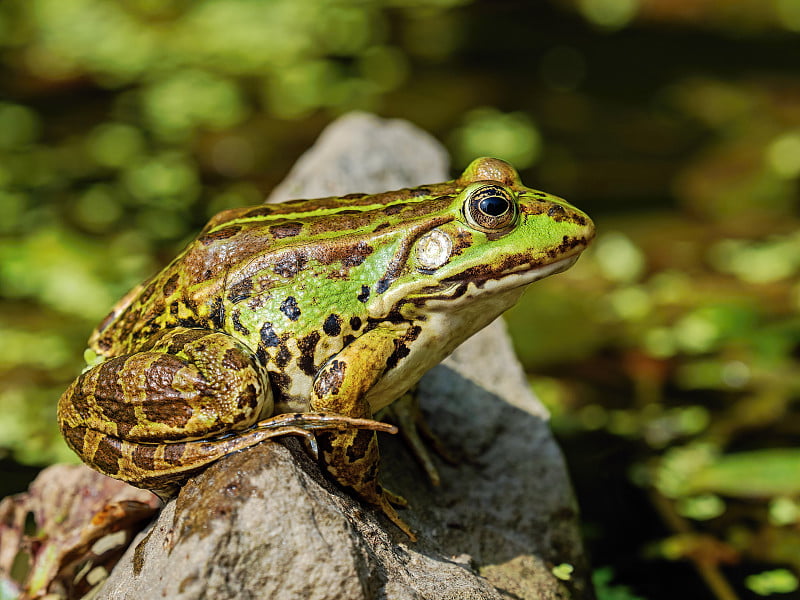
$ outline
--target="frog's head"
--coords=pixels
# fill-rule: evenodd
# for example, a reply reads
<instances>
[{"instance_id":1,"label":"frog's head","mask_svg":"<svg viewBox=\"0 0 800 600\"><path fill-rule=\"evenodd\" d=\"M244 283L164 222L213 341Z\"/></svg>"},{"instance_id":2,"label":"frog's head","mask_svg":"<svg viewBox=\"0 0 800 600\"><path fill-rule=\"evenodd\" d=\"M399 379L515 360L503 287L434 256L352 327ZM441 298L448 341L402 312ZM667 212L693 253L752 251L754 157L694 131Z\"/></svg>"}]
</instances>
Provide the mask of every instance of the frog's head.
<instances>
[{"instance_id":1,"label":"frog's head","mask_svg":"<svg viewBox=\"0 0 800 600\"><path fill-rule=\"evenodd\" d=\"M506 162L492 158L479 158L472 162L450 188L446 207L429 216L430 228L419 232L409 252L403 273L393 282L382 300L383 308L403 300L421 307L423 311L446 310L484 298L503 298L498 305L499 312L511 305L527 284L570 267L594 237L594 224L587 215L560 198L523 186L516 170Z\"/></svg>"}]
</instances>

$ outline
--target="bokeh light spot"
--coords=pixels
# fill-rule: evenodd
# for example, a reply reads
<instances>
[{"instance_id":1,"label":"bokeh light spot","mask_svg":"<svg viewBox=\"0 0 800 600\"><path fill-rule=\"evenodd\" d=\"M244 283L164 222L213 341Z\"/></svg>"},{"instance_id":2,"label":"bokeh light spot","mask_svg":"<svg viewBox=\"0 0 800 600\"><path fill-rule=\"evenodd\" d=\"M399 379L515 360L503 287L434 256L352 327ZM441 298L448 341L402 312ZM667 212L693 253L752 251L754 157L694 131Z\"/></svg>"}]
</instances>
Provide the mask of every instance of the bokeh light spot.
<instances>
[{"instance_id":1,"label":"bokeh light spot","mask_svg":"<svg viewBox=\"0 0 800 600\"><path fill-rule=\"evenodd\" d=\"M609 232L597 239L594 256L603 275L610 280L620 282L632 282L638 279L644 271L645 265L645 259L642 252L629 237L619 232Z\"/></svg>"},{"instance_id":2,"label":"bokeh light spot","mask_svg":"<svg viewBox=\"0 0 800 600\"><path fill-rule=\"evenodd\" d=\"M465 165L478 156L492 156L506 160L519 169L527 168L536 162L540 156L542 143L539 131L529 116L521 112L504 113L494 108L478 108L466 114L462 126L455 131L453 138L458 165Z\"/></svg>"},{"instance_id":3,"label":"bokeh light spot","mask_svg":"<svg viewBox=\"0 0 800 600\"><path fill-rule=\"evenodd\" d=\"M607 29L619 29L627 25L635 16L639 7L639 0L580 0L580 9L584 17L589 21L595 25Z\"/></svg>"},{"instance_id":4,"label":"bokeh light spot","mask_svg":"<svg viewBox=\"0 0 800 600\"><path fill-rule=\"evenodd\" d=\"M97 127L89 134L88 141L90 154L97 163L104 166L115 168L122 167L132 162L144 152L145 144L141 131L135 127L120 123L103 123Z\"/></svg>"},{"instance_id":5,"label":"bokeh light spot","mask_svg":"<svg viewBox=\"0 0 800 600\"><path fill-rule=\"evenodd\" d=\"M769 163L773 170L780 176L789 179L796 178L800 173L800 132L790 132L779 136L768 146L767 153Z\"/></svg>"},{"instance_id":6,"label":"bokeh light spot","mask_svg":"<svg viewBox=\"0 0 800 600\"><path fill-rule=\"evenodd\" d=\"M35 141L39 135L41 126L38 117L30 108L13 104L0 104L0 149L18 149Z\"/></svg>"}]
</instances>

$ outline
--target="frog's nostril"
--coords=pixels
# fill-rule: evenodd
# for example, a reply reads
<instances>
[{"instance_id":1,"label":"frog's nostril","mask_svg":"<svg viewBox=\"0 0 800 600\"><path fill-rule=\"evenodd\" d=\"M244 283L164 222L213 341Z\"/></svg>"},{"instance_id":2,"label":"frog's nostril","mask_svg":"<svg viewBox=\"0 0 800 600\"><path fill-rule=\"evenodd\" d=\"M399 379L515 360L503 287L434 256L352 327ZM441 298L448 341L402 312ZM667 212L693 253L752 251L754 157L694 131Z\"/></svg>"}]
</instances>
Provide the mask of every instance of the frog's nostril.
<instances>
[{"instance_id":1,"label":"frog's nostril","mask_svg":"<svg viewBox=\"0 0 800 600\"><path fill-rule=\"evenodd\" d=\"M564 208L558 204L553 204L548 211L548 216L553 217L561 216L565 216L566 212Z\"/></svg>"}]
</instances>

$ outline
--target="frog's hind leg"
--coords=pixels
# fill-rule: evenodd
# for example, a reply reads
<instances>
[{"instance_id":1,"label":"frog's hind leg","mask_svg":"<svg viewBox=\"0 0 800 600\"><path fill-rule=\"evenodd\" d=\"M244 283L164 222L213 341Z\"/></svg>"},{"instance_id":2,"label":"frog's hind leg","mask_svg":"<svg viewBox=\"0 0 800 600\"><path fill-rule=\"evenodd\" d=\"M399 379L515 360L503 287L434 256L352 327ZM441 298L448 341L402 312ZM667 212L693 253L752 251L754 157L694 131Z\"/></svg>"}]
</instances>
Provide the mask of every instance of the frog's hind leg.
<instances>
[{"instance_id":1,"label":"frog's hind leg","mask_svg":"<svg viewBox=\"0 0 800 600\"><path fill-rule=\"evenodd\" d=\"M370 419L352 418L336 414L320 413L287 413L263 420L247 430L216 438L184 441L160 444L126 441L99 431L91 430L84 432L82 454L90 464L104 473L139 487L151 490L164 499L175 494L177 490L188 478L222 457L274 438L290 435L303 437L311 452L316 456L318 450L314 431L338 431L356 429L363 429L393 433L398 430L391 425Z\"/></svg>"}]
</instances>

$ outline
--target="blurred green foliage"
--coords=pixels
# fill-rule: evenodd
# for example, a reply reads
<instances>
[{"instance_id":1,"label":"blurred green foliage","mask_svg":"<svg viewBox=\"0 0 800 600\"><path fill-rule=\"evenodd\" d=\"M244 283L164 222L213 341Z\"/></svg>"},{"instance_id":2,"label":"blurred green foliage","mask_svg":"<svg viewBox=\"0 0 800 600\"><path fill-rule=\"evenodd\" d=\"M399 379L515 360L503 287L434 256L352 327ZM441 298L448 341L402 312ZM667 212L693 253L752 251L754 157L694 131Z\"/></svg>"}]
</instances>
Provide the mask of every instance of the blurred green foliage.
<instances>
[{"instance_id":1,"label":"blurred green foliage","mask_svg":"<svg viewBox=\"0 0 800 600\"><path fill-rule=\"evenodd\" d=\"M6 0L0 4L0 434L0 452L28 465L74 459L58 437L53 412L58 396L81 367L86 336L119 296L159 268L213 214L227 207L258 203L330 119L350 109L365 109L413 120L447 142L458 168L479 154L500 155L524 170L524 181L567 197L598 219L599 239L573 270L538 284L508 316L515 343L569 456L590 528L589 544L622 580L636 579L652 600L660 596L643 573L644 557L626 571L627 546L611 556L604 550L617 539L634 545L603 519L621 507L595 512L609 494L604 474L621 462L628 479L612 483L618 494L630 483L642 489L665 524L640 554L651 559L692 561L708 582L734 562L744 566L729 577L740 594L796 592L800 561L800 459L796 448L800 427L800 242L798 214L800 155L800 80L795 66L800 10L793 0L718 2L711 0L561 0L528 4L490 0ZM596 581L601 598L637 598L603 569Z\"/></svg>"},{"instance_id":2,"label":"blurred green foliage","mask_svg":"<svg viewBox=\"0 0 800 600\"><path fill-rule=\"evenodd\" d=\"M598 600L643 600L641 597L633 593L628 586L620 585L616 585L612 584L614 574L610 568L606 567L595 571L592 579L595 587Z\"/></svg>"},{"instance_id":3,"label":"blurred green foliage","mask_svg":"<svg viewBox=\"0 0 800 600\"><path fill-rule=\"evenodd\" d=\"M797 591L800 587L800 583L797 577L790 571L786 569L776 569L748 576L746 580L747 587L761 596L768 596L774 594L784 594Z\"/></svg>"},{"instance_id":4,"label":"blurred green foliage","mask_svg":"<svg viewBox=\"0 0 800 600\"><path fill-rule=\"evenodd\" d=\"M429 0L386 2L294 0L209 0L204 2L136 0L13 0L0 4L0 56L4 73L0 109L0 284L3 301L0 326L5 342L0 362L4 375L0 390L3 424L0 428L0 448L21 461L42 464L56 460L73 460L55 431L51 412L61 389L80 367L80 347L94 324L125 291L153 272L210 216L223 208L259 202L291 161L279 142L292 134L289 125L320 110L331 111L329 117L351 108L370 108L380 96L402 85L408 76L408 52L390 42L390 13L433 16L461 1ZM298 126L298 137L309 144L319 127ZM287 124L285 134L272 134L279 120Z\"/></svg>"}]
</instances>

